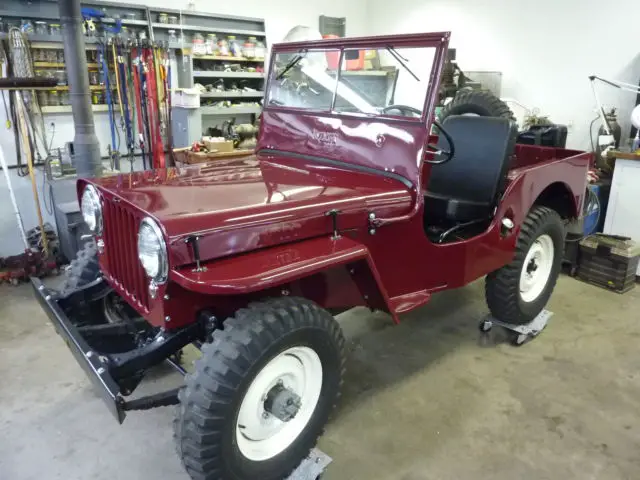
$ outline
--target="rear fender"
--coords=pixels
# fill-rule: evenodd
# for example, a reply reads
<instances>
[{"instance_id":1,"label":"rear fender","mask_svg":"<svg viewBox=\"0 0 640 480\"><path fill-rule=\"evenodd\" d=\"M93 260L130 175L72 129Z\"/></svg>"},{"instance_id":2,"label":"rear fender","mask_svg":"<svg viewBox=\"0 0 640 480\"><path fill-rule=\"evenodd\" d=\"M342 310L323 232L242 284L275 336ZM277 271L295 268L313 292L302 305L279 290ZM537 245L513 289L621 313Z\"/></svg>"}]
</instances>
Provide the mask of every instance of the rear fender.
<instances>
[{"instance_id":1,"label":"rear fender","mask_svg":"<svg viewBox=\"0 0 640 480\"><path fill-rule=\"evenodd\" d=\"M239 305L263 296L290 295L305 297L328 309L345 309L361 305L391 313L395 322L399 320L389 307L389 298L368 250L363 244L344 236L338 238L322 237L260 250L237 256L208 262L202 265L201 271L196 271L193 265L182 267L171 272L170 279L186 290L209 296L220 297L221 303Z\"/></svg>"}]
</instances>

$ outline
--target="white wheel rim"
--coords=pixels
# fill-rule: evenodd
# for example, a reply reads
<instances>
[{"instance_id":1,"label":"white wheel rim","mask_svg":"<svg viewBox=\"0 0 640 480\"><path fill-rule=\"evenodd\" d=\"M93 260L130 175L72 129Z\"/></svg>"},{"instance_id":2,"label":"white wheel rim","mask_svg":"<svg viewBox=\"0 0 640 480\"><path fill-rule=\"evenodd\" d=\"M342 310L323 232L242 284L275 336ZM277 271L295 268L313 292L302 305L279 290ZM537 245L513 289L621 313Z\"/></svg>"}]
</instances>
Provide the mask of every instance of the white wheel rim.
<instances>
[{"instance_id":1,"label":"white wheel rim","mask_svg":"<svg viewBox=\"0 0 640 480\"><path fill-rule=\"evenodd\" d=\"M308 424L318 403L323 383L323 371L320 359L316 352L308 347L292 347L279 354L268 362L256 376L246 392L240 407L236 424L236 439L239 450L248 459L254 461L265 461L279 454L293 443ZM279 383L300 397L300 408L293 419L284 422L265 411L264 404L268 392Z\"/></svg>"},{"instance_id":2,"label":"white wheel rim","mask_svg":"<svg viewBox=\"0 0 640 480\"><path fill-rule=\"evenodd\" d=\"M520 277L519 287L521 299L525 302L531 302L536 300L544 290L550 275L554 258L554 246L553 241L549 235L544 234L537 238L530 248L526 256Z\"/></svg>"}]
</instances>

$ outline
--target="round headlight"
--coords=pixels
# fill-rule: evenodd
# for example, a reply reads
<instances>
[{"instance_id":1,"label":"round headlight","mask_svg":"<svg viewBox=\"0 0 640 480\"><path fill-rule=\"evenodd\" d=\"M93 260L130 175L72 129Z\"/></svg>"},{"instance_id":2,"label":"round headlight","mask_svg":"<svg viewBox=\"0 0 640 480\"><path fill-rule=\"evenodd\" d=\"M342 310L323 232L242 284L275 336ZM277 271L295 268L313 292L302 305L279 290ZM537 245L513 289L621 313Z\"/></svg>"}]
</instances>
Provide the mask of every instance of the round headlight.
<instances>
[{"instance_id":1,"label":"round headlight","mask_svg":"<svg viewBox=\"0 0 640 480\"><path fill-rule=\"evenodd\" d=\"M95 233L100 234L102 230L102 212L99 195L96 189L93 185L87 185L83 192L81 200L81 212L84 220L90 231Z\"/></svg>"},{"instance_id":2,"label":"round headlight","mask_svg":"<svg viewBox=\"0 0 640 480\"><path fill-rule=\"evenodd\" d=\"M138 257L143 268L148 277L158 284L163 283L167 280L168 270L168 262L166 245L161 230L155 221L148 217L143 219L140 225L138 235Z\"/></svg>"}]
</instances>

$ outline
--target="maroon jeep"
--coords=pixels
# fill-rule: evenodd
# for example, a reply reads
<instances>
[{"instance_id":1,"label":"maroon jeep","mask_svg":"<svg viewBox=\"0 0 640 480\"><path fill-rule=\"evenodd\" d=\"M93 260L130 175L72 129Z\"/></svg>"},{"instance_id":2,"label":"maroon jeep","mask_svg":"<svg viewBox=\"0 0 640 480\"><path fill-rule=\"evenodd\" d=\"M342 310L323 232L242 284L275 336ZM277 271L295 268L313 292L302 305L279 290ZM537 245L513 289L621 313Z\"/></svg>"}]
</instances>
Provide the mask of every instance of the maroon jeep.
<instances>
[{"instance_id":1,"label":"maroon jeep","mask_svg":"<svg viewBox=\"0 0 640 480\"><path fill-rule=\"evenodd\" d=\"M312 449L338 398L345 367L345 342L334 314L360 305L387 312L395 323L407 312L427 303L434 292L459 287L485 276L487 304L494 318L514 324L528 324L540 313L550 297L560 270L566 223L581 212L590 154L565 149L517 145L511 116L453 115L449 109L436 121L434 111L449 33L326 40L274 45L256 154L242 159L194 167L149 171L77 182L84 219L96 239L74 261L65 289L56 293L34 279L35 295L119 422L128 411L177 404L175 432L178 453L193 479L279 479L287 476ZM180 350L191 343L203 351L182 388L132 400L127 399L151 367L168 360L177 365ZM363 71L344 68L363 50L373 51Z\"/></svg>"}]
</instances>

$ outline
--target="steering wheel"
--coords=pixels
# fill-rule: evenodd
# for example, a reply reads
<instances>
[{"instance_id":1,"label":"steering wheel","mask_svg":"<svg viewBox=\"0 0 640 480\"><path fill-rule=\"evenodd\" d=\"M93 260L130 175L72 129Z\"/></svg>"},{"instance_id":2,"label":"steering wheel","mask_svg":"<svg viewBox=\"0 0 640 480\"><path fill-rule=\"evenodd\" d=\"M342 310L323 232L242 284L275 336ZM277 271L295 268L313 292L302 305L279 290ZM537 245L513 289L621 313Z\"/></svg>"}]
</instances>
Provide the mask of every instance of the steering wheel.
<instances>
[{"instance_id":1,"label":"steering wheel","mask_svg":"<svg viewBox=\"0 0 640 480\"><path fill-rule=\"evenodd\" d=\"M454 143L451 137L437 120L434 120L433 123L436 127L443 135L449 145L449 150L440 149L437 145L431 144L427 144L427 147L437 156L445 156L440 160L425 160L425 162L432 164L440 164L448 162L453 158L455 151ZM387 113L392 110L397 110L401 112L409 112L418 117L422 116L422 111L413 107L405 105L390 105L382 109L382 113ZM411 115L403 115L407 117Z\"/></svg>"},{"instance_id":2,"label":"steering wheel","mask_svg":"<svg viewBox=\"0 0 640 480\"><path fill-rule=\"evenodd\" d=\"M452 138L449 134L438 121L434 119L433 123L436 127L443 135L447 141L449 148L448 150L443 149L433 144L427 144L427 148L433 153L437 156L445 156L440 160L425 160L426 163L435 164L442 164L447 162L451 160L455 153L455 148L454 143Z\"/></svg>"},{"instance_id":3,"label":"steering wheel","mask_svg":"<svg viewBox=\"0 0 640 480\"><path fill-rule=\"evenodd\" d=\"M397 104L398 105L390 105L382 109L382 113L387 113L392 110L398 110L402 116L406 116L410 117L414 116L421 117L422 111L416 108L410 106ZM415 115L408 115L405 113L410 113Z\"/></svg>"}]
</instances>

